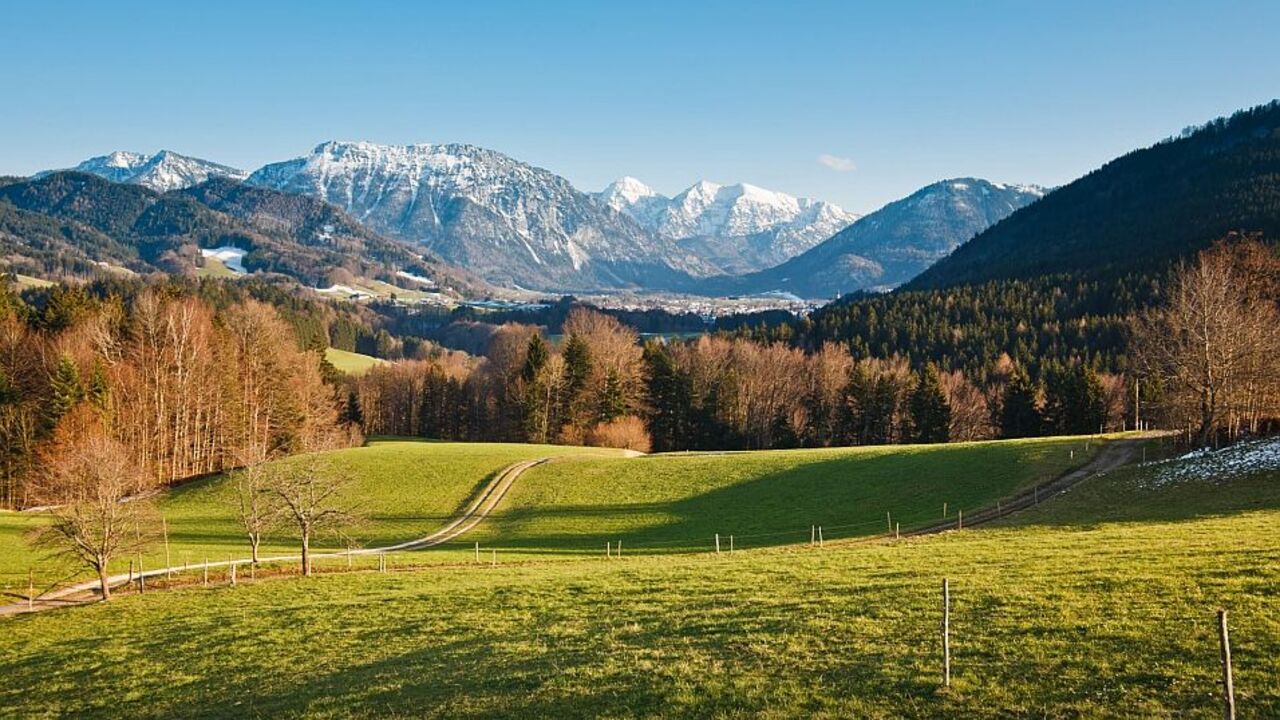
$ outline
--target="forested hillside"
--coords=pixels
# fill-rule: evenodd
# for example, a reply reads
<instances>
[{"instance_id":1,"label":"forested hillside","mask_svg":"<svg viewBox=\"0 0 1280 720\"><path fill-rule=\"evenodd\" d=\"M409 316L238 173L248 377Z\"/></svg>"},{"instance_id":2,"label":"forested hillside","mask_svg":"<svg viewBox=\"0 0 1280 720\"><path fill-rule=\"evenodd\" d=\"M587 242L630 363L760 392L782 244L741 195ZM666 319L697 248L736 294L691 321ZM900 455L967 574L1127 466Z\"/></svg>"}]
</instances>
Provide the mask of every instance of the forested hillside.
<instances>
[{"instance_id":1,"label":"forested hillside","mask_svg":"<svg viewBox=\"0 0 1280 720\"><path fill-rule=\"evenodd\" d=\"M43 276L92 278L105 266L140 273L160 271L175 275L194 275L203 261L199 249L229 246L243 250L245 270L285 274L313 287L350 282L353 277L372 277L396 284L398 270L429 279L442 288L476 288L483 282L446 266L422 250L376 235L332 206L316 200L218 179L190 189L161 194L140 185L114 183L88 173L62 172L0 185L0 250L6 263L16 271Z\"/></svg>"},{"instance_id":2,"label":"forested hillside","mask_svg":"<svg viewBox=\"0 0 1280 720\"><path fill-rule=\"evenodd\" d=\"M1184 132L1181 136L1127 154L1018 211L966 243L905 286L910 290L934 289L1001 279L1019 279L1060 273L1159 271L1176 258L1187 257L1231 232L1260 232L1271 238L1280 237L1280 100Z\"/></svg>"}]
</instances>

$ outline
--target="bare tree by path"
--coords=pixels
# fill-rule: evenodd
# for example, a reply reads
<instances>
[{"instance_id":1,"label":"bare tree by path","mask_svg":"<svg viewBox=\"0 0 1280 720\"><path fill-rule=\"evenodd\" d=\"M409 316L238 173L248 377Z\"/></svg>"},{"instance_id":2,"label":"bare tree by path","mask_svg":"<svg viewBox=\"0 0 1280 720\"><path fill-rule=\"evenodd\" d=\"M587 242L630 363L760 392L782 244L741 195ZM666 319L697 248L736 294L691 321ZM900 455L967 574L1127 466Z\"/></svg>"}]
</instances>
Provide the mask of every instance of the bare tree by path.
<instances>
[{"instance_id":1,"label":"bare tree by path","mask_svg":"<svg viewBox=\"0 0 1280 720\"><path fill-rule=\"evenodd\" d=\"M148 498L135 496L143 487L142 476L138 467L120 444L100 434L93 434L59 455L36 486L36 493L42 503L50 505L52 522L31 534L33 544L52 549L55 554L72 558L90 567L99 577L102 601L110 600L108 568L113 559L141 552L155 537L158 518Z\"/></svg>"},{"instance_id":2,"label":"bare tree by path","mask_svg":"<svg viewBox=\"0 0 1280 720\"><path fill-rule=\"evenodd\" d=\"M343 492L352 482L351 475L328 462L324 454L314 453L288 461L277 462L271 474L271 491L278 503L280 515L288 522L296 527L301 543L301 566L304 577L312 574L310 546L312 540L318 533L331 532L345 537L345 531L360 521L361 516L345 497Z\"/></svg>"},{"instance_id":3,"label":"bare tree by path","mask_svg":"<svg viewBox=\"0 0 1280 720\"><path fill-rule=\"evenodd\" d=\"M274 487L274 475L278 470L277 466L268 462L264 452L250 450L241 457L242 468L235 473L236 508L239 521L250 543L252 564L257 565L259 561L259 551L263 538L280 523L281 515Z\"/></svg>"}]
</instances>

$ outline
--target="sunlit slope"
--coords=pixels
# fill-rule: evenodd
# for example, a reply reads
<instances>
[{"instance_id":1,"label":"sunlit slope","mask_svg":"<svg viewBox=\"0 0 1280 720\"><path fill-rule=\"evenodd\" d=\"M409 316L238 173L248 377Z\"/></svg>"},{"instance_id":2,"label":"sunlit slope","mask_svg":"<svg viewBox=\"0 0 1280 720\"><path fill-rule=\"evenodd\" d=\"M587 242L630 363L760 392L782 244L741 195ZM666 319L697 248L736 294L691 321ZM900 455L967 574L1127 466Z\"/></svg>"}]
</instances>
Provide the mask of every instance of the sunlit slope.
<instances>
[{"instance_id":1,"label":"sunlit slope","mask_svg":"<svg viewBox=\"0 0 1280 720\"><path fill-rule=\"evenodd\" d=\"M1221 717L1216 608L1229 610L1239 717L1280 716L1280 544L1280 477L1275 468L1155 483L1165 465L1123 469L1090 481L1002 525L896 542L830 543L823 549L800 547L559 563L438 567L414 572L342 574L120 597L111 604L0 620L0 705L16 716L87 715L111 717L366 716L462 717L895 717ZM939 590L943 576L952 582L952 688L940 692Z\"/></svg>"},{"instance_id":2,"label":"sunlit slope","mask_svg":"<svg viewBox=\"0 0 1280 720\"><path fill-rule=\"evenodd\" d=\"M891 446L805 450L657 455L631 459L567 458L536 467L520 478L496 513L472 537L511 553L604 554L606 542L622 541L624 553L701 550L713 548L717 532L725 550L731 534L736 548L809 542L814 526L821 526L826 540L888 533L890 518L904 530L937 522L957 518L958 513L985 507L1037 483L1048 481L1092 458L1109 440L1078 437L917 446Z\"/></svg>"}]
</instances>

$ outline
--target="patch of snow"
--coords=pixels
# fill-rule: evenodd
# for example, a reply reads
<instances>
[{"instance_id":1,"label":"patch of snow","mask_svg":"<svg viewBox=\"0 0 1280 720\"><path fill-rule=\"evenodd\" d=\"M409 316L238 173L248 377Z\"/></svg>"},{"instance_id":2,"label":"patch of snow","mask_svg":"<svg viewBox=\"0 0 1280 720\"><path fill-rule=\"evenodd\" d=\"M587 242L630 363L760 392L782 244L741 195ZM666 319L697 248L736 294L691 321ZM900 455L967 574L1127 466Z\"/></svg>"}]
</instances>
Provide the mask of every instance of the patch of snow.
<instances>
[{"instance_id":1,"label":"patch of snow","mask_svg":"<svg viewBox=\"0 0 1280 720\"><path fill-rule=\"evenodd\" d=\"M436 284L430 279L426 277L401 270L396 272L397 276L426 285L433 288Z\"/></svg>"},{"instance_id":2,"label":"patch of snow","mask_svg":"<svg viewBox=\"0 0 1280 720\"><path fill-rule=\"evenodd\" d=\"M243 260L248 251L232 246L223 246L216 248L202 248L200 251L202 256L208 258L214 258L220 261L227 267L234 272L238 274L244 274L247 272L243 264Z\"/></svg>"},{"instance_id":3,"label":"patch of snow","mask_svg":"<svg viewBox=\"0 0 1280 720\"><path fill-rule=\"evenodd\" d=\"M1156 468L1144 485L1153 488L1163 487L1183 482L1221 482L1262 472L1280 471L1280 438L1243 442L1218 450L1206 449L1196 450L1179 457L1146 464Z\"/></svg>"},{"instance_id":4,"label":"patch of snow","mask_svg":"<svg viewBox=\"0 0 1280 720\"><path fill-rule=\"evenodd\" d=\"M370 298L375 297L371 293L348 286L344 284L334 284L327 288L317 289L319 293L338 295L351 298Z\"/></svg>"}]
</instances>

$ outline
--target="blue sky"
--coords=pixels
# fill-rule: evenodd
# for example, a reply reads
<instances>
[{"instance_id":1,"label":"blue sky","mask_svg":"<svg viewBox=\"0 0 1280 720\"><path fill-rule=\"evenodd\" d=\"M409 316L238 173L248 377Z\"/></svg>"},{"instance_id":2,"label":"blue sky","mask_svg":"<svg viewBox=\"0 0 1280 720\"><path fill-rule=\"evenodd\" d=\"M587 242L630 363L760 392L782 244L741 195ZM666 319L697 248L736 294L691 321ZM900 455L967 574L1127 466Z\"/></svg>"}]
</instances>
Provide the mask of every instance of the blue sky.
<instances>
[{"instance_id":1,"label":"blue sky","mask_svg":"<svg viewBox=\"0 0 1280 720\"><path fill-rule=\"evenodd\" d=\"M0 173L24 174L117 149L152 151L165 148L247 168L299 155L326 139L362 139L386 143L468 142L492 148L564 175L581 188L593 190L626 173L671 194L700 179L753 184L833 201L863 213L939 178L970 175L1006 182L1064 183L1129 150L1222 114L1280 97L1280 63L1275 54L1280 2L777 2L658 2L74 3L49 0L0 10L0 63L4 101L0 108Z\"/></svg>"}]
</instances>

